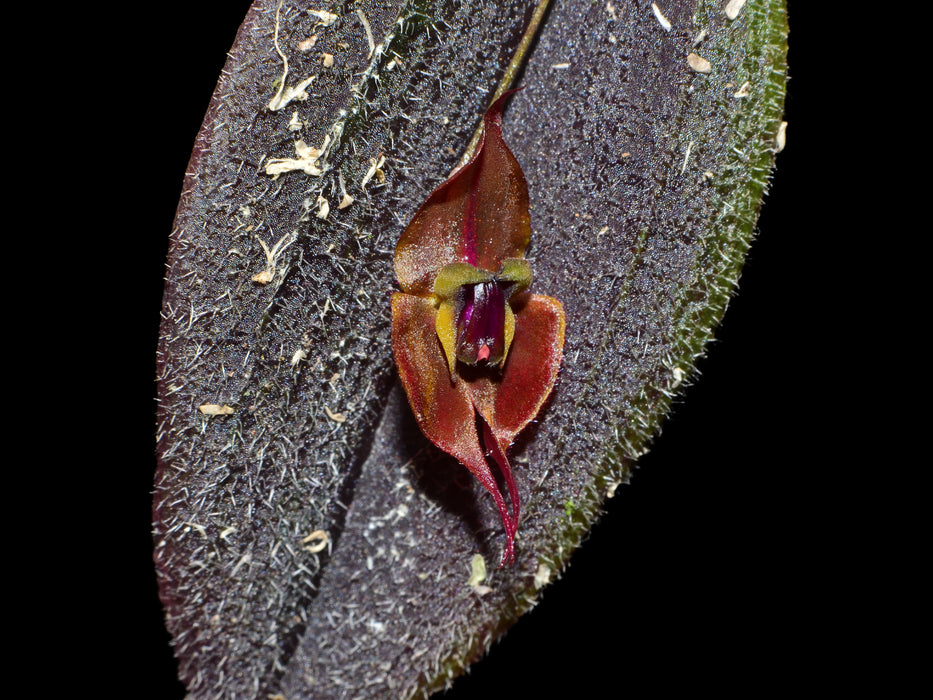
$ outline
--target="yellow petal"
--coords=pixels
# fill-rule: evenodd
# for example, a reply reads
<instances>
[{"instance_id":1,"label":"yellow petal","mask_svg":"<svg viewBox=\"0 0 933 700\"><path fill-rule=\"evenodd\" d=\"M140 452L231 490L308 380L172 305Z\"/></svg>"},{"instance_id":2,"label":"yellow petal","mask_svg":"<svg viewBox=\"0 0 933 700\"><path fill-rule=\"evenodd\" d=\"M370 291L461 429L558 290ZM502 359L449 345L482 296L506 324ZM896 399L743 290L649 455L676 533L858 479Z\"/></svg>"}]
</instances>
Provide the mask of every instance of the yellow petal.
<instances>
[{"instance_id":1,"label":"yellow petal","mask_svg":"<svg viewBox=\"0 0 933 700\"><path fill-rule=\"evenodd\" d=\"M455 310L453 301L445 301L440 304L438 309L435 323L437 335L441 343L448 364L452 381L455 376L456 354L456 341Z\"/></svg>"}]
</instances>

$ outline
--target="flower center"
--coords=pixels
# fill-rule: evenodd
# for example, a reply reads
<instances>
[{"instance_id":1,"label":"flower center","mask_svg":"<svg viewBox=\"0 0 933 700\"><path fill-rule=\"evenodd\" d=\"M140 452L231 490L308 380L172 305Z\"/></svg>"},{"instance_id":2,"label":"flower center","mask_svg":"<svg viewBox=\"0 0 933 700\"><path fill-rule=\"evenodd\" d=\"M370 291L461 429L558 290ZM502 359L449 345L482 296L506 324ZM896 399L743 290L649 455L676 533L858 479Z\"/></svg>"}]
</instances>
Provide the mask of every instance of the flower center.
<instances>
[{"instance_id":1,"label":"flower center","mask_svg":"<svg viewBox=\"0 0 933 700\"><path fill-rule=\"evenodd\" d=\"M489 281L463 285L458 291L456 323L456 347L457 359L467 364L474 365L481 362L496 366L502 361L505 351L506 296L500 282L494 279Z\"/></svg>"}]
</instances>

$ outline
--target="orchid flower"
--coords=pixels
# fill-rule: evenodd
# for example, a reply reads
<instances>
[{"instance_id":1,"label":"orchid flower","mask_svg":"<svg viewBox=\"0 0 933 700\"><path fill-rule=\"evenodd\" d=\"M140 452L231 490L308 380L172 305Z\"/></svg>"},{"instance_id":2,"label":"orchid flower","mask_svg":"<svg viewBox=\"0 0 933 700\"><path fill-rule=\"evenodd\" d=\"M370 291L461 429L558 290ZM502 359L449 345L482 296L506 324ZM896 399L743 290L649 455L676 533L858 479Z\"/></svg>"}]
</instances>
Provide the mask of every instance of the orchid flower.
<instances>
[{"instance_id":1,"label":"orchid flower","mask_svg":"<svg viewBox=\"0 0 933 700\"><path fill-rule=\"evenodd\" d=\"M393 294L393 349L399 374L417 423L429 441L461 462L492 495L503 523L506 540L500 566L514 561L514 544L520 510L520 499L506 454L516 435L537 415L555 384L562 356L565 322L562 306L556 299L526 292L532 281L532 267L523 257L530 240L529 197L521 167L504 142L501 127L501 112L506 93L491 106L484 118L484 134L472 158L429 196L400 238L395 253L395 269L402 291ZM490 467L490 458L497 467L508 490L511 512Z\"/></svg>"}]
</instances>

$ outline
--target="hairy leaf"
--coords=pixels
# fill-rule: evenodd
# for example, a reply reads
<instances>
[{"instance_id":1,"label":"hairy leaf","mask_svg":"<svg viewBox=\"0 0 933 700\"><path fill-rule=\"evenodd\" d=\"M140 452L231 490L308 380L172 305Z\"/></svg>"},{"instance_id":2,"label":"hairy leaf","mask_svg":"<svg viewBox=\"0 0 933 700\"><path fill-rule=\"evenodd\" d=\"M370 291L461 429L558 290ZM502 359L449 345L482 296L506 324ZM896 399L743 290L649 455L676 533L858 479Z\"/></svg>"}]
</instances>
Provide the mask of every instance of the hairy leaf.
<instances>
[{"instance_id":1,"label":"hairy leaf","mask_svg":"<svg viewBox=\"0 0 933 700\"><path fill-rule=\"evenodd\" d=\"M526 503L513 566L468 586L474 554L493 559L502 529L495 509L456 463L424 440L395 384L390 345L391 254L401 232L430 192L449 175L475 130L534 9L530 3L404 2L337 4L333 22L298 7L258 1L241 29L194 150L172 238L159 353L159 467L155 495L156 563L181 675L193 697L365 697L418 695L442 687L534 602L539 585L560 570L617 484L625 481L722 314L747 250L773 158L784 87L785 17L782 2L749 3L731 20L718 2L659 3L668 31L647 2L557 2L549 11L522 78L525 90L504 115L503 128L529 183L535 285L563 301L567 322L564 365L543 421L517 444L515 476Z\"/></svg>"}]
</instances>

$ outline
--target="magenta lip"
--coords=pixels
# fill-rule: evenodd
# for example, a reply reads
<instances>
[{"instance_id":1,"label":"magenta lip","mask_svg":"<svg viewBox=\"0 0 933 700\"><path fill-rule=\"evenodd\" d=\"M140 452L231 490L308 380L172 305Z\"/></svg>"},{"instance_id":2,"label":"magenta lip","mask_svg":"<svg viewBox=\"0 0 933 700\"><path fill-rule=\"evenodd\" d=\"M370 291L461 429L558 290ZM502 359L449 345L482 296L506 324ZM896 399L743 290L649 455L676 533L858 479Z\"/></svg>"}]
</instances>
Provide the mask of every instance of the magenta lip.
<instances>
[{"instance_id":1,"label":"magenta lip","mask_svg":"<svg viewBox=\"0 0 933 700\"><path fill-rule=\"evenodd\" d=\"M506 296L503 291L502 286L496 279L487 282L465 285L460 289L462 307L457 315L457 356L460 361L473 365L482 362L492 366L501 362L504 352L504 336Z\"/></svg>"}]
</instances>

